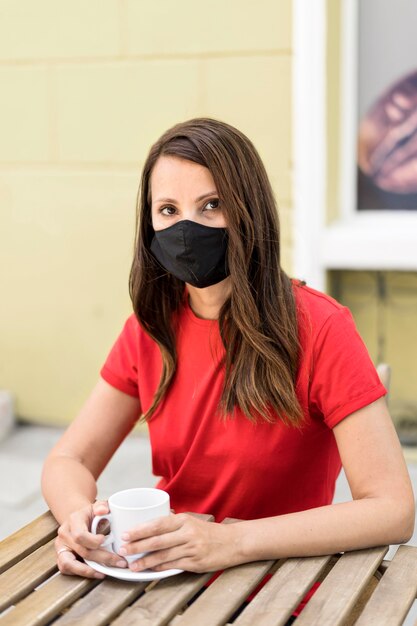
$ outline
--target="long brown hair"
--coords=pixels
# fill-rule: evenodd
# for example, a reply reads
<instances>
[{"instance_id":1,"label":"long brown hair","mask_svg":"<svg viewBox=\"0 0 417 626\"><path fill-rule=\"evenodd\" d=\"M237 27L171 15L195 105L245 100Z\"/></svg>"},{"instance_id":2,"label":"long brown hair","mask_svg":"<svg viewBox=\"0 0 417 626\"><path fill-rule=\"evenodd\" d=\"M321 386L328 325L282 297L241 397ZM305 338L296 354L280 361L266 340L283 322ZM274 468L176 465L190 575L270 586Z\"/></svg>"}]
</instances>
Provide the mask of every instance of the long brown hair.
<instances>
[{"instance_id":1,"label":"long brown hair","mask_svg":"<svg viewBox=\"0 0 417 626\"><path fill-rule=\"evenodd\" d=\"M291 281L280 266L280 230L275 199L263 164L254 146L240 131L225 123L210 118L197 118L176 125L165 133L152 147L144 166L138 195L135 250L129 281L129 288L135 314L144 329L157 343L161 352L163 365L161 379L152 404L142 419L149 419L169 388L176 370L175 313L183 305L184 283L163 270L150 251L154 231L152 226L150 178L157 159L165 154L188 160L210 169L220 200L228 231L228 261L230 272L231 291L219 314L219 327L225 350L225 380L219 408L223 414L232 416L237 406L251 420L274 421L275 412L284 423L300 428L303 414L295 390L295 385L300 349L297 328L296 308Z\"/></svg>"}]
</instances>

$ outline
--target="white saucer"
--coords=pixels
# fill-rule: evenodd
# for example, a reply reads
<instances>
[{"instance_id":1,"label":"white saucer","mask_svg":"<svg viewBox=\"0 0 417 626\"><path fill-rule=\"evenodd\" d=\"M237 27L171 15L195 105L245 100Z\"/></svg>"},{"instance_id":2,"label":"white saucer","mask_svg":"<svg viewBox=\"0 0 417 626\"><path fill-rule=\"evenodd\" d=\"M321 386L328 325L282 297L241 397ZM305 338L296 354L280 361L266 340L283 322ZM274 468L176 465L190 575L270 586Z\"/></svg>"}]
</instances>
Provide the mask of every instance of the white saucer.
<instances>
[{"instance_id":1,"label":"white saucer","mask_svg":"<svg viewBox=\"0 0 417 626\"><path fill-rule=\"evenodd\" d=\"M98 563L90 560L84 559L87 564L98 572L123 580L132 581L150 581L162 579L182 573L185 570L173 569L157 572L148 569L138 572L133 572L128 568L123 568L107 566Z\"/></svg>"}]
</instances>

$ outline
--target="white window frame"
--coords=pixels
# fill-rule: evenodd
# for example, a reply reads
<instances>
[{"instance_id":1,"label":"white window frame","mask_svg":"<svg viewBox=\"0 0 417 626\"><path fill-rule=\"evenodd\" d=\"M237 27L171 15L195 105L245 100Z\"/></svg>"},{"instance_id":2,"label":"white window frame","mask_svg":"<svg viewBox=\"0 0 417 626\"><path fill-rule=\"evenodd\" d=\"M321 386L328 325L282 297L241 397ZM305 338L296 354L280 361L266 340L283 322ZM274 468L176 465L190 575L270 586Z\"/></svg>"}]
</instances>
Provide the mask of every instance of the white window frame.
<instances>
[{"instance_id":1,"label":"white window frame","mask_svg":"<svg viewBox=\"0 0 417 626\"><path fill-rule=\"evenodd\" d=\"M293 193L294 211L293 234L293 273L295 277L305 280L311 286L323 291L325 283L325 268L322 264L318 251L325 221L326 133L325 121L326 109L325 57L326 47L326 13L325 0L293 0L293 120L292 126L293 144Z\"/></svg>"},{"instance_id":2,"label":"white window frame","mask_svg":"<svg viewBox=\"0 0 417 626\"><path fill-rule=\"evenodd\" d=\"M342 0L341 65L341 121L340 136L341 140L339 218L330 224L326 223L326 81L326 0L294 0L293 30L294 60L293 100L294 104L293 131L294 177L294 275L305 280L316 289L326 290L326 271L333 269L417 271L417 211L356 210L357 72L358 0Z\"/></svg>"}]
</instances>

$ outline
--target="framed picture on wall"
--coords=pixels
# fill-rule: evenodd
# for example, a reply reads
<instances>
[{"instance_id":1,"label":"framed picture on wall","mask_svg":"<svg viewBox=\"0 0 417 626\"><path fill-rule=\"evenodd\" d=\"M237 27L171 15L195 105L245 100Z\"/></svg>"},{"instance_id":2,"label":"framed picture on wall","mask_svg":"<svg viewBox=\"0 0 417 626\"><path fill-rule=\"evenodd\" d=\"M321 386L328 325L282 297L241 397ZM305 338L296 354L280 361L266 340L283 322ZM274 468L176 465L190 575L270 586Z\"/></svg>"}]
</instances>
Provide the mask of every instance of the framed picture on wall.
<instances>
[{"instance_id":1,"label":"framed picture on wall","mask_svg":"<svg viewBox=\"0 0 417 626\"><path fill-rule=\"evenodd\" d=\"M367 0L358 2L356 10L357 30L357 92L356 171L356 211L417 211L417 4L416 0Z\"/></svg>"},{"instance_id":2,"label":"framed picture on wall","mask_svg":"<svg viewBox=\"0 0 417 626\"><path fill-rule=\"evenodd\" d=\"M294 0L294 114L293 118L294 188L294 266L296 275L301 276L318 289L325 290L328 270L417 271L417 0L331 0L316 0ZM335 158L330 171L328 158ZM326 193L332 184L332 194Z\"/></svg>"}]
</instances>

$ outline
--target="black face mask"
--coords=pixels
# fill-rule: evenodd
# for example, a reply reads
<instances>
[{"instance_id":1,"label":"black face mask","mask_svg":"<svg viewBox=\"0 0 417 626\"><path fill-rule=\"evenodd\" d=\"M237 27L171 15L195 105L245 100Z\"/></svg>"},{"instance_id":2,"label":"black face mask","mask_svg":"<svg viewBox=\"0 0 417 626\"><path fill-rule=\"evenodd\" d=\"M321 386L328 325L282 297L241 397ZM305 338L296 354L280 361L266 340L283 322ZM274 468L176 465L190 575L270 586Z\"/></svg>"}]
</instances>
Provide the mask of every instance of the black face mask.
<instances>
[{"instance_id":1,"label":"black face mask","mask_svg":"<svg viewBox=\"0 0 417 626\"><path fill-rule=\"evenodd\" d=\"M154 256L165 269L179 279L199 288L211 286L225 279L229 274L227 259L228 236L226 228L208 227L189 220L181 220L172 226L155 232L151 245L151 250Z\"/></svg>"}]
</instances>

